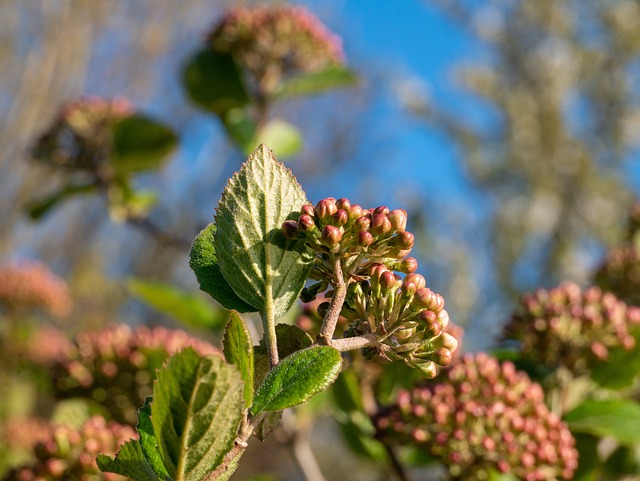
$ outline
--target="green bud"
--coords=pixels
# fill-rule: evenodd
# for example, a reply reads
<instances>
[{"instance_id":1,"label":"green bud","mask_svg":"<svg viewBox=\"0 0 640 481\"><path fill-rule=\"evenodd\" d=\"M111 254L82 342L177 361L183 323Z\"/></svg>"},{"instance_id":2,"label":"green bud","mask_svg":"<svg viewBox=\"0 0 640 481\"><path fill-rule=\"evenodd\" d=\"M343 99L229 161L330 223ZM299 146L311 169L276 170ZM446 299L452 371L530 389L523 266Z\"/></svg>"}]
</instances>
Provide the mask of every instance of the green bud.
<instances>
[{"instance_id":1,"label":"green bud","mask_svg":"<svg viewBox=\"0 0 640 481\"><path fill-rule=\"evenodd\" d=\"M415 367L423 373L427 379L434 379L437 374L437 368L434 362L428 360L427 362L416 364L411 365Z\"/></svg>"},{"instance_id":2,"label":"green bud","mask_svg":"<svg viewBox=\"0 0 640 481\"><path fill-rule=\"evenodd\" d=\"M376 236L383 235L388 233L392 230L391 224L388 218L385 214L379 213L373 215L371 221L371 225L370 229L373 235Z\"/></svg>"},{"instance_id":3,"label":"green bud","mask_svg":"<svg viewBox=\"0 0 640 481\"><path fill-rule=\"evenodd\" d=\"M400 344L409 339L416 333L417 329L416 327L413 327L409 328L405 328L399 329L395 332L394 336Z\"/></svg>"},{"instance_id":4,"label":"green bud","mask_svg":"<svg viewBox=\"0 0 640 481\"><path fill-rule=\"evenodd\" d=\"M342 234L339 228L331 225L324 226L321 236L321 240L324 245L328 247L333 247L338 245L342 238Z\"/></svg>"},{"instance_id":5,"label":"green bud","mask_svg":"<svg viewBox=\"0 0 640 481\"><path fill-rule=\"evenodd\" d=\"M283 234L288 238L296 238L298 234L298 224L296 221L290 220L286 220L282 225Z\"/></svg>"}]
</instances>

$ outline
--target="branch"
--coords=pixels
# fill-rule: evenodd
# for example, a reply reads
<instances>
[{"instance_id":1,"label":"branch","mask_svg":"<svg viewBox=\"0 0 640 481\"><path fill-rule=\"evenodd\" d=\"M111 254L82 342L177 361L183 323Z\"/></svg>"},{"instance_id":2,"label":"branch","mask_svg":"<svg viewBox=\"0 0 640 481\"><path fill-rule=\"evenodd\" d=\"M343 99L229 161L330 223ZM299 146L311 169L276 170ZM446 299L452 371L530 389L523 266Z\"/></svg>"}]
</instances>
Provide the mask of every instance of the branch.
<instances>
[{"instance_id":1,"label":"branch","mask_svg":"<svg viewBox=\"0 0 640 481\"><path fill-rule=\"evenodd\" d=\"M347 287L344 281L340 257L336 257L333 262L334 278L334 291L328 311L323 321L320 332L318 335L318 344L332 345L332 340L347 292Z\"/></svg>"},{"instance_id":2,"label":"branch","mask_svg":"<svg viewBox=\"0 0 640 481\"><path fill-rule=\"evenodd\" d=\"M332 340L330 345L341 352L343 352L360 349L368 347L374 347L378 346L378 340L376 334L369 333L354 337Z\"/></svg>"}]
</instances>

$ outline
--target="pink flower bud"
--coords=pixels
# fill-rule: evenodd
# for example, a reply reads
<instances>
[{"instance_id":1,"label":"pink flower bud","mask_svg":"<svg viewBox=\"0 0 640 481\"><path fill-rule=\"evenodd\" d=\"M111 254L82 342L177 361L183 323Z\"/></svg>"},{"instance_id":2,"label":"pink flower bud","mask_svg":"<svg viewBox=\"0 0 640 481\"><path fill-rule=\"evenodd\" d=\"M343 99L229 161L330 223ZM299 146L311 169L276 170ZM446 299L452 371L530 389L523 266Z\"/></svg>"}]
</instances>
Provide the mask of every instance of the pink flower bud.
<instances>
[{"instance_id":1,"label":"pink flower bud","mask_svg":"<svg viewBox=\"0 0 640 481\"><path fill-rule=\"evenodd\" d=\"M391 231L391 224L387 216L381 213L372 215L371 225L370 229L373 235L376 236L387 234Z\"/></svg>"},{"instance_id":2,"label":"pink flower bud","mask_svg":"<svg viewBox=\"0 0 640 481\"><path fill-rule=\"evenodd\" d=\"M426 282L423 276L419 274L410 274L405 277L402 287L402 290L405 295L412 295L416 293L420 289L426 287Z\"/></svg>"},{"instance_id":3,"label":"pink flower bud","mask_svg":"<svg viewBox=\"0 0 640 481\"><path fill-rule=\"evenodd\" d=\"M333 247L339 244L342 238L342 234L339 228L331 225L324 226L321 236L321 240L324 245L328 247Z\"/></svg>"},{"instance_id":4,"label":"pink flower bud","mask_svg":"<svg viewBox=\"0 0 640 481\"><path fill-rule=\"evenodd\" d=\"M332 224L337 226L341 226L345 225L348 221L348 216L346 211L341 209L337 211L336 211L333 216Z\"/></svg>"},{"instance_id":5,"label":"pink flower bud","mask_svg":"<svg viewBox=\"0 0 640 481\"><path fill-rule=\"evenodd\" d=\"M365 230L358 232L357 240L358 244L362 246L366 247L372 244L374 240L374 239L371 233Z\"/></svg>"},{"instance_id":6,"label":"pink flower bud","mask_svg":"<svg viewBox=\"0 0 640 481\"><path fill-rule=\"evenodd\" d=\"M411 249L414 245L415 240L413 234L407 231L397 233L399 234L394 238L394 244L404 250Z\"/></svg>"},{"instance_id":7,"label":"pink flower bud","mask_svg":"<svg viewBox=\"0 0 640 481\"><path fill-rule=\"evenodd\" d=\"M397 232L401 232L405 231L407 222L407 215L405 211L400 209L397 209L392 211L387 215L391 223L393 230Z\"/></svg>"},{"instance_id":8,"label":"pink flower bud","mask_svg":"<svg viewBox=\"0 0 640 481\"><path fill-rule=\"evenodd\" d=\"M319 218L324 222L328 222L338 209L337 208L334 201L329 198L325 198L318 203L315 208L315 215Z\"/></svg>"},{"instance_id":9,"label":"pink flower bud","mask_svg":"<svg viewBox=\"0 0 640 481\"><path fill-rule=\"evenodd\" d=\"M441 366L445 366L449 364L452 360L453 356L451 351L446 348L439 348L433 353L432 360L437 364Z\"/></svg>"},{"instance_id":10,"label":"pink flower bud","mask_svg":"<svg viewBox=\"0 0 640 481\"><path fill-rule=\"evenodd\" d=\"M361 216L356 220L355 224L355 228L360 231L365 231L369 229L371 222L369 218L365 216Z\"/></svg>"},{"instance_id":11,"label":"pink flower bud","mask_svg":"<svg viewBox=\"0 0 640 481\"><path fill-rule=\"evenodd\" d=\"M305 232L309 232L315 229L315 223L312 216L311 216L307 214L304 214L299 217L298 222L298 227L301 231Z\"/></svg>"},{"instance_id":12,"label":"pink flower bud","mask_svg":"<svg viewBox=\"0 0 640 481\"><path fill-rule=\"evenodd\" d=\"M385 206L379 206L374 209L373 214L374 215L382 214L383 215L389 214L390 210Z\"/></svg>"},{"instance_id":13,"label":"pink flower bud","mask_svg":"<svg viewBox=\"0 0 640 481\"><path fill-rule=\"evenodd\" d=\"M418 267L418 263L416 259L412 257L405 257L400 263L397 270L404 273L409 274L414 273Z\"/></svg>"},{"instance_id":14,"label":"pink flower bud","mask_svg":"<svg viewBox=\"0 0 640 481\"><path fill-rule=\"evenodd\" d=\"M341 198L336 201L336 204L337 208L343 210L347 212L351 209L351 205L350 201L346 198Z\"/></svg>"},{"instance_id":15,"label":"pink flower bud","mask_svg":"<svg viewBox=\"0 0 640 481\"><path fill-rule=\"evenodd\" d=\"M307 215L311 217L313 217L315 214L314 206L311 204L306 204L302 206L301 210L301 214Z\"/></svg>"},{"instance_id":16,"label":"pink flower bud","mask_svg":"<svg viewBox=\"0 0 640 481\"><path fill-rule=\"evenodd\" d=\"M344 209L347 211L349 218L350 221L352 221L359 218L359 217L363 216L363 210L361 206L356 204L349 207L351 208L348 209Z\"/></svg>"}]
</instances>

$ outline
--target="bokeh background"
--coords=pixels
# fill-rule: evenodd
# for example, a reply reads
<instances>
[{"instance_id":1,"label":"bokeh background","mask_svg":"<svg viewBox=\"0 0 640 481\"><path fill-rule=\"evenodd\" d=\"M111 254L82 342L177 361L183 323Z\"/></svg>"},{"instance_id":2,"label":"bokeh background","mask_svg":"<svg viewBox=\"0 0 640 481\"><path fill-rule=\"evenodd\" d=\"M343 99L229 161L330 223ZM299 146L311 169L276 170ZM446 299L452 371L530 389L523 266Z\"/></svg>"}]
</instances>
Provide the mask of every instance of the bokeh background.
<instances>
[{"instance_id":1,"label":"bokeh background","mask_svg":"<svg viewBox=\"0 0 640 481\"><path fill-rule=\"evenodd\" d=\"M409 211L409 229L417 235L415 254L429 285L444 296L453 320L466 328L465 349L473 351L491 346L519 294L570 279L585 285L609 248L621 241L628 208L640 190L640 3L634 0L493 0L488 2L436 0L389 2L361 0L301 1L342 39L349 67L360 76L357 86L308 98L280 102L273 113L300 127L304 140L303 150L287 162L313 202L327 196L346 197L365 206L387 205ZM139 302L125 286L131 277L172 284L195 293L198 283L188 266L188 247L160 241L146 230L108 218L104 198L79 197L62 204L38 221L29 220L24 208L33 198L54 190L63 180L54 172L29 160L33 143L51 122L62 104L80 96L128 97L136 108L174 128L180 138L179 148L161 171L136 176L136 186L157 190L160 200L149 216L155 226L181 239L192 239L211 219L224 184L245 158L227 138L219 122L190 103L181 85L181 69L225 9L241 2L202 0L106 0L7 0L0 5L0 262L37 258L68 282L75 306L64 327L69 333L114 322L176 326L176 322Z\"/></svg>"}]
</instances>

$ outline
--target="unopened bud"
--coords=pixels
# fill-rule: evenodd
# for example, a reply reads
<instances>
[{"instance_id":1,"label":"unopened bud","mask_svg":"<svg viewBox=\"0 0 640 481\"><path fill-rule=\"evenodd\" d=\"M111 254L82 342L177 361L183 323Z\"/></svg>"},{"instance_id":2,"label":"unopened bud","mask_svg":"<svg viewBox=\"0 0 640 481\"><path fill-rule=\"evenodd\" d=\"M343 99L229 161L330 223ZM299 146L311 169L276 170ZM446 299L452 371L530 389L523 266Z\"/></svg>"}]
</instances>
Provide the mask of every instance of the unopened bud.
<instances>
[{"instance_id":1,"label":"unopened bud","mask_svg":"<svg viewBox=\"0 0 640 481\"><path fill-rule=\"evenodd\" d=\"M416 333L417 329L414 327L410 328L405 328L399 329L395 332L394 336L400 344L409 339Z\"/></svg>"},{"instance_id":2,"label":"unopened bud","mask_svg":"<svg viewBox=\"0 0 640 481\"><path fill-rule=\"evenodd\" d=\"M393 230L397 232L401 232L405 231L407 222L407 215L405 211L401 209L397 209L392 211L387 215L391 223Z\"/></svg>"},{"instance_id":3,"label":"unopened bud","mask_svg":"<svg viewBox=\"0 0 640 481\"><path fill-rule=\"evenodd\" d=\"M369 229L371 222L369 218L365 216L358 217L355 223L355 227L357 230L364 231Z\"/></svg>"},{"instance_id":4,"label":"unopened bud","mask_svg":"<svg viewBox=\"0 0 640 481\"><path fill-rule=\"evenodd\" d=\"M436 376L437 372L437 368L434 362L430 361L418 364L414 366L419 369L427 379L432 379Z\"/></svg>"},{"instance_id":5,"label":"unopened bud","mask_svg":"<svg viewBox=\"0 0 640 481\"><path fill-rule=\"evenodd\" d=\"M348 216L346 211L341 209L337 211L336 211L334 215L333 216L332 224L337 226L341 226L345 225L348 221Z\"/></svg>"},{"instance_id":6,"label":"unopened bud","mask_svg":"<svg viewBox=\"0 0 640 481\"><path fill-rule=\"evenodd\" d=\"M328 247L334 247L340 242L342 238L342 234L339 228L331 225L324 226L321 236L321 240L324 245Z\"/></svg>"},{"instance_id":7,"label":"unopened bud","mask_svg":"<svg viewBox=\"0 0 640 481\"><path fill-rule=\"evenodd\" d=\"M376 207L373 212L373 215L383 214L384 215L389 214L390 210L385 206L378 206L380 207Z\"/></svg>"},{"instance_id":8,"label":"unopened bud","mask_svg":"<svg viewBox=\"0 0 640 481\"><path fill-rule=\"evenodd\" d=\"M385 271L380 277L380 284L382 289L388 291L393 290L391 289L397 288L400 280L399 276L395 275L392 271Z\"/></svg>"},{"instance_id":9,"label":"unopened bud","mask_svg":"<svg viewBox=\"0 0 640 481\"><path fill-rule=\"evenodd\" d=\"M423 276L419 274L408 274L404 279L402 287L402 290L405 295L412 295L416 293L420 289L426 287L426 282Z\"/></svg>"},{"instance_id":10,"label":"unopened bud","mask_svg":"<svg viewBox=\"0 0 640 481\"><path fill-rule=\"evenodd\" d=\"M436 294L431 289L425 287L418 289L411 304L411 308L415 311L428 310L433 310L437 304Z\"/></svg>"},{"instance_id":11,"label":"unopened bud","mask_svg":"<svg viewBox=\"0 0 640 481\"><path fill-rule=\"evenodd\" d=\"M388 218L385 214L374 214L372 217L370 230L374 236L383 235L391 231L391 224Z\"/></svg>"},{"instance_id":12,"label":"unopened bud","mask_svg":"<svg viewBox=\"0 0 640 481\"><path fill-rule=\"evenodd\" d=\"M434 352L432 356L432 360L437 364L441 366L447 366L451 362L453 357L451 351L444 347L438 349Z\"/></svg>"},{"instance_id":13,"label":"unopened bud","mask_svg":"<svg viewBox=\"0 0 640 481\"><path fill-rule=\"evenodd\" d=\"M369 232L365 230L358 232L358 237L357 237L359 245L367 247L373 243L374 239L373 235Z\"/></svg>"},{"instance_id":14,"label":"unopened bud","mask_svg":"<svg viewBox=\"0 0 640 481\"><path fill-rule=\"evenodd\" d=\"M441 346L451 351L452 353L456 351L458 347L458 340L450 334L446 332L442 332L440 336L441 342Z\"/></svg>"},{"instance_id":15,"label":"unopened bud","mask_svg":"<svg viewBox=\"0 0 640 481\"><path fill-rule=\"evenodd\" d=\"M315 210L313 205L311 204L306 204L302 206L301 210L301 214L309 215L309 216L313 217L315 214Z\"/></svg>"},{"instance_id":16,"label":"unopened bud","mask_svg":"<svg viewBox=\"0 0 640 481\"><path fill-rule=\"evenodd\" d=\"M350 201L346 198L341 198L336 201L336 204L337 208L348 212L351 207L351 205Z\"/></svg>"},{"instance_id":17,"label":"unopened bud","mask_svg":"<svg viewBox=\"0 0 640 481\"><path fill-rule=\"evenodd\" d=\"M315 214L324 222L328 222L338 209L337 208L334 201L333 203L330 198L326 198L320 201L319 201L315 208Z\"/></svg>"},{"instance_id":18,"label":"unopened bud","mask_svg":"<svg viewBox=\"0 0 640 481\"><path fill-rule=\"evenodd\" d=\"M376 280L374 281L378 282L384 273L388 271L387 267L385 265L377 263L375 263L370 266L368 271L370 276L371 280Z\"/></svg>"},{"instance_id":19,"label":"unopened bud","mask_svg":"<svg viewBox=\"0 0 640 481\"><path fill-rule=\"evenodd\" d=\"M425 331L431 338L436 337L441 334L443 329L437 320L437 316L433 311L425 310L421 311L417 317L425 326Z\"/></svg>"},{"instance_id":20,"label":"unopened bud","mask_svg":"<svg viewBox=\"0 0 640 481\"><path fill-rule=\"evenodd\" d=\"M293 238L297 237L298 231L298 224L296 221L292 220L286 220L282 225L282 230L285 237L289 238Z\"/></svg>"},{"instance_id":21,"label":"unopened bud","mask_svg":"<svg viewBox=\"0 0 640 481\"><path fill-rule=\"evenodd\" d=\"M315 229L315 223L312 216L311 216L307 214L304 214L299 217L298 222L298 227L301 231L305 232L309 232Z\"/></svg>"},{"instance_id":22,"label":"unopened bud","mask_svg":"<svg viewBox=\"0 0 640 481\"><path fill-rule=\"evenodd\" d=\"M411 249L414 245L415 240L413 234L407 231L397 233L399 234L394 238L393 244L403 250Z\"/></svg>"},{"instance_id":23,"label":"unopened bud","mask_svg":"<svg viewBox=\"0 0 640 481\"><path fill-rule=\"evenodd\" d=\"M397 268L398 271L408 274L414 273L418 267L418 263L416 259L412 257L405 257L399 264Z\"/></svg>"},{"instance_id":24,"label":"unopened bud","mask_svg":"<svg viewBox=\"0 0 640 481\"><path fill-rule=\"evenodd\" d=\"M450 321L450 318L448 313L445 309L441 309L437 314L437 319L439 324L444 331L448 326Z\"/></svg>"},{"instance_id":25,"label":"unopened bud","mask_svg":"<svg viewBox=\"0 0 640 481\"><path fill-rule=\"evenodd\" d=\"M349 207L351 208L348 209L344 209L347 211L349 218L350 221L352 221L359 218L359 217L363 216L363 210L361 206L356 204Z\"/></svg>"}]
</instances>

